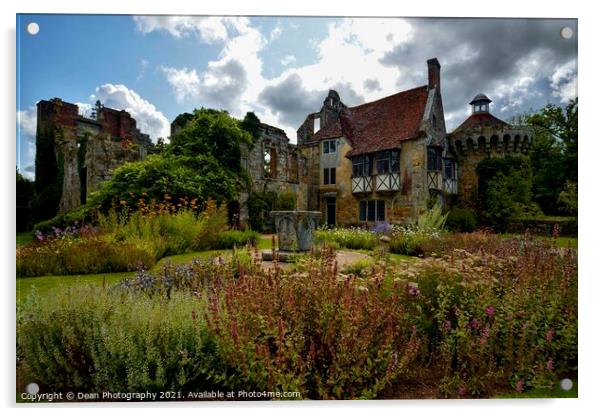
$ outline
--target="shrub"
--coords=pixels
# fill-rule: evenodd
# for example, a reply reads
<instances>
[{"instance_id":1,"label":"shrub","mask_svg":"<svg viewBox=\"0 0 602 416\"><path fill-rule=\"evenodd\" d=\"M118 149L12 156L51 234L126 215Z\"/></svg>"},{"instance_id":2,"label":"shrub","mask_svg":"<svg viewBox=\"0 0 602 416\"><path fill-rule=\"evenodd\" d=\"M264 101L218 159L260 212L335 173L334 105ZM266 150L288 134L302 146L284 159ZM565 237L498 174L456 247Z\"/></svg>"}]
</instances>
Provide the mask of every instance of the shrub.
<instances>
[{"instance_id":1,"label":"shrub","mask_svg":"<svg viewBox=\"0 0 602 416\"><path fill-rule=\"evenodd\" d=\"M368 230L357 227L352 227L350 228L338 228L330 229L324 228L316 230L315 235L315 240L317 244L328 242L336 243L341 248L373 250L377 245L378 239L378 235Z\"/></svg>"},{"instance_id":2,"label":"shrub","mask_svg":"<svg viewBox=\"0 0 602 416\"><path fill-rule=\"evenodd\" d=\"M17 361L22 378L35 381L48 390L91 392L105 391L118 392L202 391L221 388L210 380L211 375L222 370L223 366L218 358L216 346L202 318L204 305L190 293L175 293L168 302L160 298L152 300L140 293L109 290L83 289L59 292L58 296L41 299L32 296L18 312L17 341Z\"/></svg>"},{"instance_id":3,"label":"shrub","mask_svg":"<svg viewBox=\"0 0 602 416\"><path fill-rule=\"evenodd\" d=\"M454 207L449 211L446 223L446 226L449 230L459 232L472 232L476 230L478 224L476 216L472 210L468 208L458 207Z\"/></svg>"},{"instance_id":4,"label":"shrub","mask_svg":"<svg viewBox=\"0 0 602 416\"><path fill-rule=\"evenodd\" d=\"M342 269L342 273L347 274L353 274L360 277L367 277L367 276L373 268L375 264L374 260L366 259L361 259L349 265Z\"/></svg>"},{"instance_id":5,"label":"shrub","mask_svg":"<svg viewBox=\"0 0 602 416\"><path fill-rule=\"evenodd\" d=\"M277 195L276 200L274 206L274 210L280 211L295 210L297 207L297 198L295 192L287 189Z\"/></svg>"},{"instance_id":6,"label":"shrub","mask_svg":"<svg viewBox=\"0 0 602 416\"><path fill-rule=\"evenodd\" d=\"M220 249L225 249L237 247L242 247L248 244L254 245L258 243L260 236L257 232L250 230L241 231L239 230L230 230L220 233L218 236L217 242L213 248Z\"/></svg>"},{"instance_id":7,"label":"shrub","mask_svg":"<svg viewBox=\"0 0 602 416\"><path fill-rule=\"evenodd\" d=\"M132 271L142 267L150 267L156 263L155 257L150 251L132 244L123 242L119 243L109 243L98 238L79 238L75 239L67 238L52 241L42 245L32 245L17 249L16 258L16 277L52 275L91 274L95 273Z\"/></svg>"}]
</instances>

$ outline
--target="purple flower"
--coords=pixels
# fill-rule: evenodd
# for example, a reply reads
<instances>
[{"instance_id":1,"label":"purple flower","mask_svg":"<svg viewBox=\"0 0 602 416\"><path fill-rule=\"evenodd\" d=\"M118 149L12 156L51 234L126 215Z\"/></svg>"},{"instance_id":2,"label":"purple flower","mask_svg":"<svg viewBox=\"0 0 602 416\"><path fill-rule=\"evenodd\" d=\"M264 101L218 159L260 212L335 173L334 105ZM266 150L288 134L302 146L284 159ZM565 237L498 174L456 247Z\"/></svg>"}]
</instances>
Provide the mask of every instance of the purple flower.
<instances>
[{"instance_id":1,"label":"purple flower","mask_svg":"<svg viewBox=\"0 0 602 416\"><path fill-rule=\"evenodd\" d=\"M413 286L410 286L408 290L409 295L415 297L419 296L420 295L420 291L417 287Z\"/></svg>"},{"instance_id":2,"label":"purple flower","mask_svg":"<svg viewBox=\"0 0 602 416\"><path fill-rule=\"evenodd\" d=\"M465 386L463 384L459 386L458 391L458 396L462 397L466 395L467 394L467 390Z\"/></svg>"},{"instance_id":3,"label":"purple flower","mask_svg":"<svg viewBox=\"0 0 602 416\"><path fill-rule=\"evenodd\" d=\"M490 305L485 308L485 313L490 317L491 317L495 314L496 310L493 306Z\"/></svg>"},{"instance_id":4,"label":"purple flower","mask_svg":"<svg viewBox=\"0 0 602 416\"><path fill-rule=\"evenodd\" d=\"M391 230L391 226L386 222L378 222L372 230L372 232L379 234L388 234Z\"/></svg>"},{"instance_id":5,"label":"purple flower","mask_svg":"<svg viewBox=\"0 0 602 416\"><path fill-rule=\"evenodd\" d=\"M445 326L444 327L447 332L451 331L452 325L450 320L446 320L445 322Z\"/></svg>"},{"instance_id":6,"label":"purple flower","mask_svg":"<svg viewBox=\"0 0 602 416\"><path fill-rule=\"evenodd\" d=\"M524 384L525 384L523 379L520 379L516 384L515 390L520 393L524 391Z\"/></svg>"},{"instance_id":7,"label":"purple flower","mask_svg":"<svg viewBox=\"0 0 602 416\"><path fill-rule=\"evenodd\" d=\"M546 340L547 342L551 342L555 333L553 329L549 329L547 332L546 336Z\"/></svg>"},{"instance_id":8,"label":"purple flower","mask_svg":"<svg viewBox=\"0 0 602 416\"><path fill-rule=\"evenodd\" d=\"M554 368L553 361L551 358L547 361L546 366L547 370L549 371L553 371Z\"/></svg>"},{"instance_id":9,"label":"purple flower","mask_svg":"<svg viewBox=\"0 0 602 416\"><path fill-rule=\"evenodd\" d=\"M481 325L479 321L475 318L473 318L470 323L470 328L473 330L477 330L479 329Z\"/></svg>"}]
</instances>

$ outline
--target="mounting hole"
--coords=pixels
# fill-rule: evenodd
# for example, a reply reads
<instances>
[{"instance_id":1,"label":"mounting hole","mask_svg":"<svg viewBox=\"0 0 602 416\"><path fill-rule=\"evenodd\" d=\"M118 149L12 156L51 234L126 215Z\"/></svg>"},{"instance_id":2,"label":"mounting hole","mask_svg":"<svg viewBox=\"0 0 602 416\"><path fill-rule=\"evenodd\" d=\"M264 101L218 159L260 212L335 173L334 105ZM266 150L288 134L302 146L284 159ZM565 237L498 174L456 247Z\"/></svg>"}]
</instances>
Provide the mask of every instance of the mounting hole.
<instances>
[{"instance_id":1,"label":"mounting hole","mask_svg":"<svg viewBox=\"0 0 602 416\"><path fill-rule=\"evenodd\" d=\"M39 385L36 383L29 383L26 387L26 392L29 394L34 395L38 393L40 389L39 390Z\"/></svg>"},{"instance_id":2,"label":"mounting hole","mask_svg":"<svg viewBox=\"0 0 602 416\"><path fill-rule=\"evenodd\" d=\"M571 379L566 378L562 380L561 379L560 385L561 389L565 391L570 391L573 387L573 383Z\"/></svg>"},{"instance_id":3,"label":"mounting hole","mask_svg":"<svg viewBox=\"0 0 602 416\"><path fill-rule=\"evenodd\" d=\"M566 26L561 29L560 34L563 39L571 39L573 36L573 29L570 27Z\"/></svg>"},{"instance_id":4,"label":"mounting hole","mask_svg":"<svg viewBox=\"0 0 602 416\"><path fill-rule=\"evenodd\" d=\"M35 22L29 22L27 26L27 32L31 35L37 35L40 29L39 25Z\"/></svg>"}]
</instances>

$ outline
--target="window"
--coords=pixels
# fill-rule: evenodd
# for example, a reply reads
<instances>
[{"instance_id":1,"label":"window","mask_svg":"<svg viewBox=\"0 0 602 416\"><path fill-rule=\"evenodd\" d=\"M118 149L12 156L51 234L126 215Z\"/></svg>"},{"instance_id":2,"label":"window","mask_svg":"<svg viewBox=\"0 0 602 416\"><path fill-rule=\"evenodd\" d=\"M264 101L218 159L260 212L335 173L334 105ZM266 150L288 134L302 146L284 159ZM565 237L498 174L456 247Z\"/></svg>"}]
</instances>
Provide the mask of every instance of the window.
<instances>
[{"instance_id":1,"label":"window","mask_svg":"<svg viewBox=\"0 0 602 416\"><path fill-rule=\"evenodd\" d=\"M444 168L445 178L450 179L455 179L456 177L456 170L455 161L451 159L445 159L443 160L444 164Z\"/></svg>"},{"instance_id":2,"label":"window","mask_svg":"<svg viewBox=\"0 0 602 416\"><path fill-rule=\"evenodd\" d=\"M297 154L293 153L292 155L291 153L290 163L289 180L292 182L298 182L299 168L298 158Z\"/></svg>"},{"instance_id":3,"label":"window","mask_svg":"<svg viewBox=\"0 0 602 416\"><path fill-rule=\"evenodd\" d=\"M322 142L323 150L323 154L332 154L336 153L337 149L337 142L336 138L331 140L325 140Z\"/></svg>"},{"instance_id":4,"label":"window","mask_svg":"<svg viewBox=\"0 0 602 416\"><path fill-rule=\"evenodd\" d=\"M365 201L359 201L359 221L363 222L368 221L368 222L385 221L385 200L369 200Z\"/></svg>"},{"instance_id":5,"label":"window","mask_svg":"<svg viewBox=\"0 0 602 416\"><path fill-rule=\"evenodd\" d=\"M441 159L442 155L442 151L441 148L435 147L427 147L427 169L431 171L440 171L442 168L442 163Z\"/></svg>"},{"instance_id":6,"label":"window","mask_svg":"<svg viewBox=\"0 0 602 416\"><path fill-rule=\"evenodd\" d=\"M323 168L323 173L324 177L323 184L326 185L336 184L336 168L325 168L324 170Z\"/></svg>"},{"instance_id":7,"label":"window","mask_svg":"<svg viewBox=\"0 0 602 416\"><path fill-rule=\"evenodd\" d=\"M263 169L264 177L268 178L271 177L271 149L268 147L264 147L263 156Z\"/></svg>"},{"instance_id":8,"label":"window","mask_svg":"<svg viewBox=\"0 0 602 416\"><path fill-rule=\"evenodd\" d=\"M389 173L394 173L399 172L400 156L399 150L389 150L376 153L376 169L378 174Z\"/></svg>"},{"instance_id":9,"label":"window","mask_svg":"<svg viewBox=\"0 0 602 416\"><path fill-rule=\"evenodd\" d=\"M242 157L241 160L241 168L244 172L245 171L248 169L248 158L246 157Z\"/></svg>"},{"instance_id":10,"label":"window","mask_svg":"<svg viewBox=\"0 0 602 416\"><path fill-rule=\"evenodd\" d=\"M359 155L361 156L356 156L352 158L352 177L367 176L371 176L371 159L369 155Z\"/></svg>"},{"instance_id":11,"label":"window","mask_svg":"<svg viewBox=\"0 0 602 416\"><path fill-rule=\"evenodd\" d=\"M320 130L320 121L321 121L319 117L315 117L317 118L314 118L314 125L313 132L315 133Z\"/></svg>"}]
</instances>

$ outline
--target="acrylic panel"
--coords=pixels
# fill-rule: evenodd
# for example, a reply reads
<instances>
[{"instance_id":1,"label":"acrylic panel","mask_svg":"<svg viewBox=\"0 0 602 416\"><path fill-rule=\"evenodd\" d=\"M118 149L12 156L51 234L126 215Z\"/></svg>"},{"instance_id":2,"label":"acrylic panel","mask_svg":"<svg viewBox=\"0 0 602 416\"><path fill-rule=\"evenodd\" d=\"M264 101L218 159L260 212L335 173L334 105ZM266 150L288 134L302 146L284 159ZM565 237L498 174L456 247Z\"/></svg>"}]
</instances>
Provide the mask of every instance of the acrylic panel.
<instances>
[{"instance_id":1,"label":"acrylic panel","mask_svg":"<svg viewBox=\"0 0 602 416\"><path fill-rule=\"evenodd\" d=\"M577 45L577 19L403 18L21 14L17 16L17 247L16 251L17 309L17 402L121 402L390 399L453 399L577 397Z\"/></svg>"}]
</instances>

